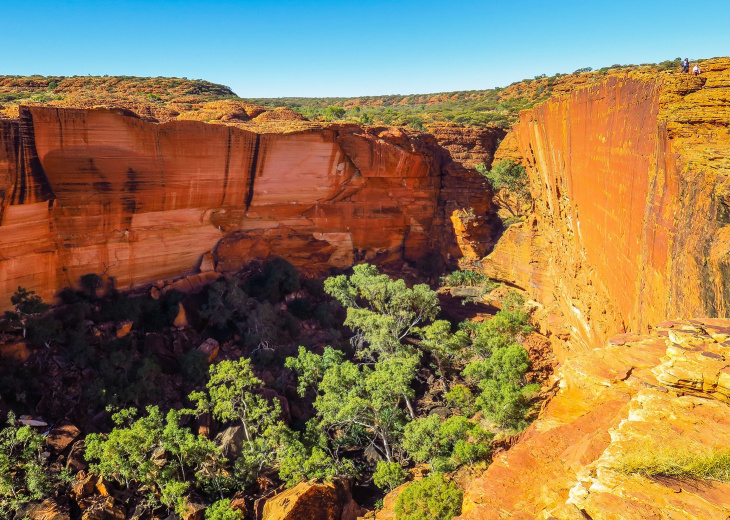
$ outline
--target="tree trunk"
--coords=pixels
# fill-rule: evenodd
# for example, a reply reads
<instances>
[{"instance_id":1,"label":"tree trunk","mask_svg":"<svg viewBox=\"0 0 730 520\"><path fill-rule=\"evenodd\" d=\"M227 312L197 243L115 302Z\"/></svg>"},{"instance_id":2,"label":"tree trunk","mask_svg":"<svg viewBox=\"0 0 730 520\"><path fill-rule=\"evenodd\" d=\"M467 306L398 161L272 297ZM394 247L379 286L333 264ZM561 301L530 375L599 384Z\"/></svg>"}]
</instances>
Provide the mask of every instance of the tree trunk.
<instances>
[{"instance_id":1,"label":"tree trunk","mask_svg":"<svg viewBox=\"0 0 730 520\"><path fill-rule=\"evenodd\" d=\"M404 394L403 394L409 414L412 420L415 420L415 415L414 410L409 398Z\"/></svg>"},{"instance_id":2,"label":"tree trunk","mask_svg":"<svg viewBox=\"0 0 730 520\"><path fill-rule=\"evenodd\" d=\"M382 437L385 452L386 458L388 462L392 462L392 455L390 446L387 439L386 435L382 434L381 435L381 439Z\"/></svg>"},{"instance_id":3,"label":"tree trunk","mask_svg":"<svg viewBox=\"0 0 730 520\"><path fill-rule=\"evenodd\" d=\"M443 393L446 394L448 391L448 387L447 382L440 357L435 353L433 353L434 357L436 360L443 389Z\"/></svg>"}]
</instances>

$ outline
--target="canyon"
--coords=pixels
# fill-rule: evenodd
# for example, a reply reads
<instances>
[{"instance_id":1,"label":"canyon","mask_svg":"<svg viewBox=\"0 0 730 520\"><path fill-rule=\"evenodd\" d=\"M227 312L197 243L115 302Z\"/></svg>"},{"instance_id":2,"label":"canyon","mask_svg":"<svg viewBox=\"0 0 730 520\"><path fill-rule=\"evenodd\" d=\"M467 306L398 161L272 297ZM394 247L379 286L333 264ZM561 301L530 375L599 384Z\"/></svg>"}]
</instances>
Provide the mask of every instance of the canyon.
<instances>
[{"instance_id":1,"label":"canyon","mask_svg":"<svg viewBox=\"0 0 730 520\"><path fill-rule=\"evenodd\" d=\"M0 119L0 309L8 309L11 294L21 285L49 300L63 287L76 285L83 274L99 273L120 289L143 287L158 280L234 272L252 260L280 255L307 272L324 273L364 261L384 265L441 261L479 268L488 277L524 291L534 302L534 323L550 342L558 362L547 400L537 420L466 489L461 518L473 520L512 518L521 520L651 518L727 519L729 484L626 475L617 469L620 460L642 446L683 445L697 452L727 446L730 436L730 319L730 58L703 61L703 75L625 70L604 76L594 74L521 114L510 132L495 127L469 128L447 124L428 126L427 133L397 128L291 122L286 111L228 105L209 105L210 122L197 121L190 113L156 119L155 113L109 106L70 107L33 104L20 106L15 117ZM510 159L526 167L533 202L522 219L503 229L491 191L474 166Z\"/></svg>"},{"instance_id":2,"label":"canyon","mask_svg":"<svg viewBox=\"0 0 730 520\"><path fill-rule=\"evenodd\" d=\"M727 445L728 382L730 352L727 333L728 249L727 189L730 170L730 59L707 60L703 76L672 74L652 75L632 72L566 93L520 114L520 121L502 143L494 159L513 158L527 167L534 204L525 221L508 229L482 264L485 274L521 287L542 304L540 326L549 336L560 364L555 381L557 392L515 447L497 457L485 473L467 488L462 514L464 519L555 519L672 518L723 519L728 516L727 484L622 475L616 465L625 455L659 446L680 446L696 454Z\"/></svg>"},{"instance_id":3,"label":"canyon","mask_svg":"<svg viewBox=\"0 0 730 520\"><path fill-rule=\"evenodd\" d=\"M394 129L362 129L354 125L332 125L276 133L255 131L232 124L213 124L184 120L160 122L146 120L128 110L107 108L87 109L23 106L17 119L0 119L0 308L7 309L10 297L20 285L49 300L63 287L76 285L83 274L94 273L112 279L119 290L198 272L205 255L216 272L236 271L251 260L280 255L312 272L348 267L356 261L417 261L435 250L456 257L466 248L474 258L482 256L496 230L486 217L490 199L482 177L452 157L449 148L466 153L473 162L489 162L503 131L491 128L453 135L444 127L435 136ZM469 224L469 237L462 233L457 244L451 216L470 207L483 216Z\"/></svg>"}]
</instances>

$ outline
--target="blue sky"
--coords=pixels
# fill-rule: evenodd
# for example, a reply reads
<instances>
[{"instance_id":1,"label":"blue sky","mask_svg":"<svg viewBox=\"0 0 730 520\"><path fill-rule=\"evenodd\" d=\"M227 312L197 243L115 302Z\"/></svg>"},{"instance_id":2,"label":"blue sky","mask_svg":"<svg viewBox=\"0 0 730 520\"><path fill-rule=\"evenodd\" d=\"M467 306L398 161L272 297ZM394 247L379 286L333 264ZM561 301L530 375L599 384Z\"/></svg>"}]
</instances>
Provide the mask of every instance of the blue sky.
<instances>
[{"instance_id":1,"label":"blue sky","mask_svg":"<svg viewBox=\"0 0 730 520\"><path fill-rule=\"evenodd\" d=\"M230 86L238 95L249 97L308 96L343 96L423 93L491 88L543 73L570 72L580 67L662 61L676 57L703 58L730 54L730 1L619 1L602 2L582 1L403 1L230 1L212 2L190 1L13 1L1 0L3 51L0 55L0 74L173 76L205 79Z\"/></svg>"}]
</instances>

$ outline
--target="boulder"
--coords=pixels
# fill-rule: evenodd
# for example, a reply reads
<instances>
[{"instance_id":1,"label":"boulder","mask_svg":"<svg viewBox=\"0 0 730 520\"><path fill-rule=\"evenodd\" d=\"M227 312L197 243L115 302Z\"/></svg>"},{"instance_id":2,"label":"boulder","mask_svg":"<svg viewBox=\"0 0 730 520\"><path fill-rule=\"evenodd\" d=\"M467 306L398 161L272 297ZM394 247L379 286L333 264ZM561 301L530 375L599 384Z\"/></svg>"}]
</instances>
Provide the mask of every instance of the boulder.
<instances>
[{"instance_id":1,"label":"boulder","mask_svg":"<svg viewBox=\"0 0 730 520\"><path fill-rule=\"evenodd\" d=\"M375 520L395 520L395 505L398 497L410 483L405 483L395 488L386 495L383 500L383 507L375 513Z\"/></svg>"},{"instance_id":2,"label":"boulder","mask_svg":"<svg viewBox=\"0 0 730 520\"><path fill-rule=\"evenodd\" d=\"M178 313L174 320L173 325L178 328L185 328L189 326L184 306L180 303Z\"/></svg>"},{"instance_id":3,"label":"boulder","mask_svg":"<svg viewBox=\"0 0 730 520\"><path fill-rule=\"evenodd\" d=\"M126 509L112 497L108 496L106 497L98 497L82 512L81 520L125 520L126 516Z\"/></svg>"},{"instance_id":4,"label":"boulder","mask_svg":"<svg viewBox=\"0 0 730 520\"><path fill-rule=\"evenodd\" d=\"M241 454L243 442L245 441L245 435L243 427L239 425L240 426L230 426L216 436L216 442L221 448L221 452L223 456L230 460L232 460L240 456Z\"/></svg>"},{"instance_id":5,"label":"boulder","mask_svg":"<svg viewBox=\"0 0 730 520\"><path fill-rule=\"evenodd\" d=\"M71 490L71 496L77 501L82 498L84 498L93 494L99 478L94 475L87 475L84 471L80 471L76 476L76 480L73 484Z\"/></svg>"},{"instance_id":6,"label":"boulder","mask_svg":"<svg viewBox=\"0 0 730 520\"><path fill-rule=\"evenodd\" d=\"M185 499L184 510L180 516L181 520L203 520L205 513L206 506L199 497L190 496Z\"/></svg>"},{"instance_id":7,"label":"boulder","mask_svg":"<svg viewBox=\"0 0 730 520\"><path fill-rule=\"evenodd\" d=\"M79 440L74 443L68 456L66 467L71 470L76 472L87 469L88 465L84 457L85 448L85 444L84 440Z\"/></svg>"},{"instance_id":8,"label":"boulder","mask_svg":"<svg viewBox=\"0 0 730 520\"><path fill-rule=\"evenodd\" d=\"M49 498L38 504L30 507L26 514L27 518L31 520L70 520L70 508L67 499L65 503L60 500Z\"/></svg>"},{"instance_id":9,"label":"boulder","mask_svg":"<svg viewBox=\"0 0 730 520\"><path fill-rule=\"evenodd\" d=\"M0 345L0 358L10 359L18 362L23 363L29 359L32 353L32 352L28 347L26 343L21 341L22 342L16 342Z\"/></svg>"},{"instance_id":10,"label":"boulder","mask_svg":"<svg viewBox=\"0 0 730 520\"><path fill-rule=\"evenodd\" d=\"M364 511L354 501L351 494L351 483L346 480L337 480L327 483L320 483L316 481L304 482L275 496L266 502L263 512L263 520L353 520Z\"/></svg>"},{"instance_id":11,"label":"boulder","mask_svg":"<svg viewBox=\"0 0 730 520\"><path fill-rule=\"evenodd\" d=\"M206 355L208 363L212 363L218 355L220 347L218 341L213 338L207 338L198 348L199 351Z\"/></svg>"},{"instance_id":12,"label":"boulder","mask_svg":"<svg viewBox=\"0 0 730 520\"><path fill-rule=\"evenodd\" d=\"M127 336L131 331L134 323L133 320L127 320L122 322L117 326L116 333L117 338L122 338Z\"/></svg>"},{"instance_id":13,"label":"boulder","mask_svg":"<svg viewBox=\"0 0 730 520\"><path fill-rule=\"evenodd\" d=\"M59 453L66 449L81 433L79 429L67 420L63 420L56 425L49 433L46 438L46 443L55 453Z\"/></svg>"}]
</instances>

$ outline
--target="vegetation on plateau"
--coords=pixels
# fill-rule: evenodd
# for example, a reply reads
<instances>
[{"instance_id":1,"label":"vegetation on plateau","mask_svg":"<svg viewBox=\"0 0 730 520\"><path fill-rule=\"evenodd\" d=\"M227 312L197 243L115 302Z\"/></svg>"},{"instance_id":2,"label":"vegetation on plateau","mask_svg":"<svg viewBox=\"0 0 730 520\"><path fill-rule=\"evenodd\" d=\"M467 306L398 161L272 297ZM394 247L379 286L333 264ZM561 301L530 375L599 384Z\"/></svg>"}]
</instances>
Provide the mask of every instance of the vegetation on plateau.
<instances>
[{"instance_id":1,"label":"vegetation on plateau","mask_svg":"<svg viewBox=\"0 0 730 520\"><path fill-rule=\"evenodd\" d=\"M185 113L186 119L198 114L198 120L208 120L218 117L201 103L224 100L235 100L271 108L284 107L294 110L313 122L351 122L366 125L404 126L419 130L426 130L429 124L454 123L470 126L493 125L507 129L516 122L519 112L545 100L555 94L569 91L576 87L601 80L604 75L622 74L629 70L641 70L655 74L679 70L681 58L654 64L628 65L615 64L595 70L588 67L579 68L572 73L541 74L515 82L503 88L424 94L314 98L292 97L270 98L239 98L228 87L197 79L177 78L145 78L125 76L0 76L0 114L4 105L16 105L20 103L58 103L83 104L88 101L118 103L135 108L145 103L155 113L166 108L165 118Z\"/></svg>"},{"instance_id":2,"label":"vegetation on plateau","mask_svg":"<svg viewBox=\"0 0 730 520\"><path fill-rule=\"evenodd\" d=\"M694 451L688 446L675 444L664 446L643 446L622 455L616 462L615 469L625 474L636 474L648 477L666 477L679 479L700 480L710 480L722 482L730 482L730 450L724 447Z\"/></svg>"}]
</instances>

